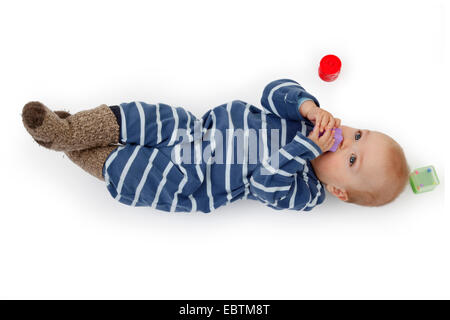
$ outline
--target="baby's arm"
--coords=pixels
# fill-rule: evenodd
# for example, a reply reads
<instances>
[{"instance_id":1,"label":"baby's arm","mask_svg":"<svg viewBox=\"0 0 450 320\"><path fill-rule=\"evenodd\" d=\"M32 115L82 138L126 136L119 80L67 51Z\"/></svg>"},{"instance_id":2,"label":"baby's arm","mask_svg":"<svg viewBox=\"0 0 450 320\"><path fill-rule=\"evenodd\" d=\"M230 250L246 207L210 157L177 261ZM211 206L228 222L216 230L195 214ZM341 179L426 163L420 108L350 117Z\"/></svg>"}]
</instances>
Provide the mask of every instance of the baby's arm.
<instances>
[{"instance_id":1,"label":"baby's arm","mask_svg":"<svg viewBox=\"0 0 450 320\"><path fill-rule=\"evenodd\" d=\"M306 120L299 110L299 106L304 103L311 101L317 106L319 106L318 100L295 81L288 79L280 79L269 83L264 89L261 101L262 106L268 111L282 118L299 121Z\"/></svg>"},{"instance_id":2,"label":"baby's arm","mask_svg":"<svg viewBox=\"0 0 450 320\"><path fill-rule=\"evenodd\" d=\"M299 121L308 120L314 124L318 123L320 128L320 132L324 132L324 129L329 129L340 126L340 120L334 117L328 112L320 108L318 100L295 81L288 79L281 79L270 82L265 88L261 99L261 103L264 108L271 113L275 114L281 118Z\"/></svg>"},{"instance_id":3,"label":"baby's arm","mask_svg":"<svg viewBox=\"0 0 450 320\"><path fill-rule=\"evenodd\" d=\"M257 198L264 203L276 209L309 210L316 205L319 198L321 196L320 183L314 175L308 175L308 167L306 162L316 158L332 146L330 134L325 134L319 138L317 129L307 137L298 132L292 141L276 152L274 152L268 160L258 165L251 175L250 182L250 191Z\"/></svg>"}]
</instances>

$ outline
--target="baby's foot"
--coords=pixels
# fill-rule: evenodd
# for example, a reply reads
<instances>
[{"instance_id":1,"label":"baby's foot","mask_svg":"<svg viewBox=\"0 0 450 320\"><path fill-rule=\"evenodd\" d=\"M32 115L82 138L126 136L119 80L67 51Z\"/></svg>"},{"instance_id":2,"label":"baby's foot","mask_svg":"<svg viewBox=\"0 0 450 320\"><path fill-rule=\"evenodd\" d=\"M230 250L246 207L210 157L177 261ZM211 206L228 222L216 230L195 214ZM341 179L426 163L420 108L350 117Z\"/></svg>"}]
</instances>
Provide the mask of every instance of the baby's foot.
<instances>
[{"instance_id":1,"label":"baby's foot","mask_svg":"<svg viewBox=\"0 0 450 320\"><path fill-rule=\"evenodd\" d=\"M61 110L62 111L55 111L55 114L57 114L59 118L64 119L65 119L71 115L69 112Z\"/></svg>"},{"instance_id":2,"label":"baby's foot","mask_svg":"<svg viewBox=\"0 0 450 320\"><path fill-rule=\"evenodd\" d=\"M62 113L58 111L59 114L53 112L41 103L39 102L29 102L24 107L22 113L22 119L25 127L35 141L44 147L54 149L52 146L55 139L60 135L67 131L69 126L67 121L62 120L69 116L63 110Z\"/></svg>"},{"instance_id":3,"label":"baby's foot","mask_svg":"<svg viewBox=\"0 0 450 320\"><path fill-rule=\"evenodd\" d=\"M65 119L71 115L70 113L62 110L60 111L55 111L55 114L58 115L59 118L64 119ZM34 139L38 144L44 147L51 149L52 142L46 142Z\"/></svg>"},{"instance_id":4,"label":"baby's foot","mask_svg":"<svg viewBox=\"0 0 450 320\"><path fill-rule=\"evenodd\" d=\"M79 150L102 146L107 146L110 144L117 144L119 137L119 127L114 114L108 106L104 105L91 109L79 112L73 115L65 111L58 111L54 112L49 109L40 102L30 102L24 106L22 114L23 123L26 129L39 144L47 148L59 151L68 151Z\"/></svg>"}]
</instances>

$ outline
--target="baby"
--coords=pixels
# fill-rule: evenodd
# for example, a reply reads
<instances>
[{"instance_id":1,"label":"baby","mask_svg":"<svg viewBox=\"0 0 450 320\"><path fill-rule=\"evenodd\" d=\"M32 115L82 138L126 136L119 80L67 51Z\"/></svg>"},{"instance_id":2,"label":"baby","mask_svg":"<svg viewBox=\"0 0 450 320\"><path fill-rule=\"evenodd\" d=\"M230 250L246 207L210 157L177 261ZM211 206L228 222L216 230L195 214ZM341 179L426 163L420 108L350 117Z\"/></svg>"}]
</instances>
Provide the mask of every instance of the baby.
<instances>
[{"instance_id":1,"label":"baby","mask_svg":"<svg viewBox=\"0 0 450 320\"><path fill-rule=\"evenodd\" d=\"M196 211L209 212L223 205L244 198L258 200L275 209L309 210L325 201L325 189L343 201L368 206L379 206L390 202L398 196L407 184L409 170L402 148L390 137L379 132L340 126L340 120L321 108L318 101L294 80L282 79L269 83L264 89L261 101L265 111L237 99L210 110L200 120L184 109L160 103L155 105L138 102L109 106L104 105L72 115L64 111L53 112L39 102L30 102L23 107L22 117L25 128L40 145L53 150L65 152L72 161L91 174L104 181L112 197L124 204L135 206L150 206L159 210L191 212ZM342 128L343 140L334 152L329 151L334 143L334 129Z\"/></svg>"}]
</instances>

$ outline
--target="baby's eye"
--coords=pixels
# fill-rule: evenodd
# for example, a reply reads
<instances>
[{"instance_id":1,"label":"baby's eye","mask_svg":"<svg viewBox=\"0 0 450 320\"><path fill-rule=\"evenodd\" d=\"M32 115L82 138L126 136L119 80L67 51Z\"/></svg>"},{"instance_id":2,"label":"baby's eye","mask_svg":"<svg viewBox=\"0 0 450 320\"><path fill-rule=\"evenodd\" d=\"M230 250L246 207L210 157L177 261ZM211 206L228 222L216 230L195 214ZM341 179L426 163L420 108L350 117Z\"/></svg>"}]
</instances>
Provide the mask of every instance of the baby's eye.
<instances>
[{"instance_id":1,"label":"baby's eye","mask_svg":"<svg viewBox=\"0 0 450 320\"><path fill-rule=\"evenodd\" d=\"M357 133L355 135L355 140L359 140L360 139L362 134L361 131L357 131Z\"/></svg>"},{"instance_id":2,"label":"baby's eye","mask_svg":"<svg viewBox=\"0 0 450 320\"><path fill-rule=\"evenodd\" d=\"M350 158L350 166L352 166L356 161L356 156L352 154Z\"/></svg>"}]
</instances>

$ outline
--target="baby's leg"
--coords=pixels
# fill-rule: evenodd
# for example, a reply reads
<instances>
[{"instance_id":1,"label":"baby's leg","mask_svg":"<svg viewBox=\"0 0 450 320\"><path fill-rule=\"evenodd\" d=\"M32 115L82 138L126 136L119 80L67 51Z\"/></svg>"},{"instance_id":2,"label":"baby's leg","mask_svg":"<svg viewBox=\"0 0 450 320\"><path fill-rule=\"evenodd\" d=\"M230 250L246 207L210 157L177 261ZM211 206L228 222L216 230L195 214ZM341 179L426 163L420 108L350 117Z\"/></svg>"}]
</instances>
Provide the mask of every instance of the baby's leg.
<instances>
[{"instance_id":1,"label":"baby's leg","mask_svg":"<svg viewBox=\"0 0 450 320\"><path fill-rule=\"evenodd\" d=\"M114 114L108 106L104 105L88 110L82 111L72 115L64 112L55 113L39 102L30 102L24 106L22 114L23 123L26 129L39 144L47 148L59 151L70 151L86 149L118 143L119 141L119 125Z\"/></svg>"},{"instance_id":2,"label":"baby's leg","mask_svg":"<svg viewBox=\"0 0 450 320\"><path fill-rule=\"evenodd\" d=\"M103 147L98 147L87 149L82 150L68 151L64 153L69 157L70 161L71 160L80 167L87 172L101 180L105 180L102 174L103 166L109 154L119 146L105 146Z\"/></svg>"}]
</instances>

